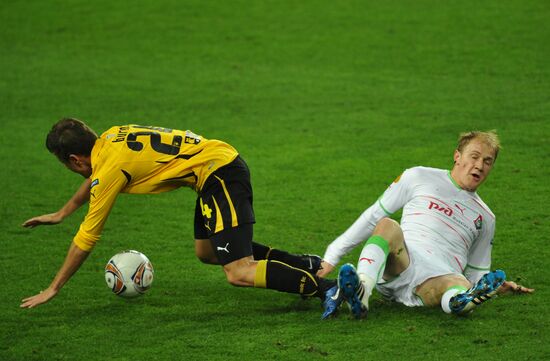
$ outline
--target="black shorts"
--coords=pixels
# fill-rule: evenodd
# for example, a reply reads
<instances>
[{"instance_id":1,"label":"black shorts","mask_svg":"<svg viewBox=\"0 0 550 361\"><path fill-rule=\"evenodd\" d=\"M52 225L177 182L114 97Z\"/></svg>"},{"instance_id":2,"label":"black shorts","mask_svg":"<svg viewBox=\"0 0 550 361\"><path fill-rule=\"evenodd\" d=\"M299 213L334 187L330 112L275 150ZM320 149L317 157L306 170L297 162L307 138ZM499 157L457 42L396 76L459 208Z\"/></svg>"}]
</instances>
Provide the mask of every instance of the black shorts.
<instances>
[{"instance_id":1,"label":"black shorts","mask_svg":"<svg viewBox=\"0 0 550 361\"><path fill-rule=\"evenodd\" d=\"M253 196L249 170L244 161L239 155L235 160L213 172L207 179L199 193L196 203L194 226L195 239L210 239L221 264L226 264L230 262L247 256L252 255L252 225L255 221L253 206Z\"/></svg>"}]
</instances>

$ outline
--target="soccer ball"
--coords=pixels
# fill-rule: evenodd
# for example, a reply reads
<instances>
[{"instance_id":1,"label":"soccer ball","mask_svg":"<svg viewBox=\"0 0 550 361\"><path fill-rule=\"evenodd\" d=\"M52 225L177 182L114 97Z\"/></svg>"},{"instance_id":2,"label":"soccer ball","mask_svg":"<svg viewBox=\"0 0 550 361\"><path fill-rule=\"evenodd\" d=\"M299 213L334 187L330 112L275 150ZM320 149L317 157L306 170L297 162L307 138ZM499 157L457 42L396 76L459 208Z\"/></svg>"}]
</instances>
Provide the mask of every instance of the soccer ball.
<instances>
[{"instance_id":1,"label":"soccer ball","mask_svg":"<svg viewBox=\"0 0 550 361\"><path fill-rule=\"evenodd\" d=\"M147 257L143 254L134 250L126 250L115 255L110 259L105 267L105 279L109 288L117 295L126 298L134 298L146 292L151 286L154 272L152 265Z\"/></svg>"}]
</instances>

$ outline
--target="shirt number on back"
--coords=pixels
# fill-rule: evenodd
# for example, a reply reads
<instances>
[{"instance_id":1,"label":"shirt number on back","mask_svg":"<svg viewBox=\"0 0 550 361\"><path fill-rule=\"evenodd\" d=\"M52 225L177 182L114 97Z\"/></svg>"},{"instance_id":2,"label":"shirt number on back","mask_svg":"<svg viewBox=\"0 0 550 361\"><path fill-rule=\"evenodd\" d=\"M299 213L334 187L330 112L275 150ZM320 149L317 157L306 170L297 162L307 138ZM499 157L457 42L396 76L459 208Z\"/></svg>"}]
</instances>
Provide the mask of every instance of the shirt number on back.
<instances>
[{"instance_id":1,"label":"shirt number on back","mask_svg":"<svg viewBox=\"0 0 550 361\"><path fill-rule=\"evenodd\" d=\"M144 146L142 142L138 141L138 137L142 136L146 136L150 137L150 142L152 149L159 153L171 155L177 155L180 149L182 141L182 136L177 135L172 138L172 144L162 143L160 134L156 132L146 131L140 132L135 132L128 134L127 139L127 145L131 150L138 151L142 150Z\"/></svg>"}]
</instances>

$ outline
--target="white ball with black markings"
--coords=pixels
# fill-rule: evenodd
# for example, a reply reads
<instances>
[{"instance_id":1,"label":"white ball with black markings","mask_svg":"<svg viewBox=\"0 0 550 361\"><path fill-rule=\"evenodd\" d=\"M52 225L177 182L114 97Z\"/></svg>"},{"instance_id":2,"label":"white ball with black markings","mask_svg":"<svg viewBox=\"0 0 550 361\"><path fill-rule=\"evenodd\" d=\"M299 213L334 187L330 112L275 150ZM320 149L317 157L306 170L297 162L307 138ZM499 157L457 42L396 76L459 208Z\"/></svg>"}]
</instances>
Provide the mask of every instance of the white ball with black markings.
<instances>
[{"instance_id":1,"label":"white ball with black markings","mask_svg":"<svg viewBox=\"0 0 550 361\"><path fill-rule=\"evenodd\" d=\"M126 298L133 298L142 295L150 288L153 281L154 272L152 264L146 256L140 252L133 250L126 250L115 255L110 259L105 267L105 279L109 288L117 295Z\"/></svg>"}]
</instances>

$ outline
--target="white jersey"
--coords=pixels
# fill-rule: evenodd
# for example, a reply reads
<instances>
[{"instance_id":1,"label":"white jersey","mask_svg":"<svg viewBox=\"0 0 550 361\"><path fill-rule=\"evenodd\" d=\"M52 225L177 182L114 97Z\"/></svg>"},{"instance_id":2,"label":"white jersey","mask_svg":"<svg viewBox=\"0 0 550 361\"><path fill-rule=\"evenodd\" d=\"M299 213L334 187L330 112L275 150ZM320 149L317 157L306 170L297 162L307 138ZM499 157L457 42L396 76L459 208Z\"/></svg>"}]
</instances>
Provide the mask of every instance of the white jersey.
<instances>
[{"instance_id":1,"label":"white jersey","mask_svg":"<svg viewBox=\"0 0 550 361\"><path fill-rule=\"evenodd\" d=\"M435 249L445 257L445 262L457 273L463 273L471 282L475 282L490 269L492 243L495 227L495 216L475 192L469 192L459 187L452 178L448 170L420 167L415 167L407 170L391 184L380 198L360 216L350 228L329 245L323 260L335 266L345 254L362 242L370 237L376 225L382 219L403 208L401 224L406 245L410 247L418 245L426 249Z\"/></svg>"}]
</instances>

